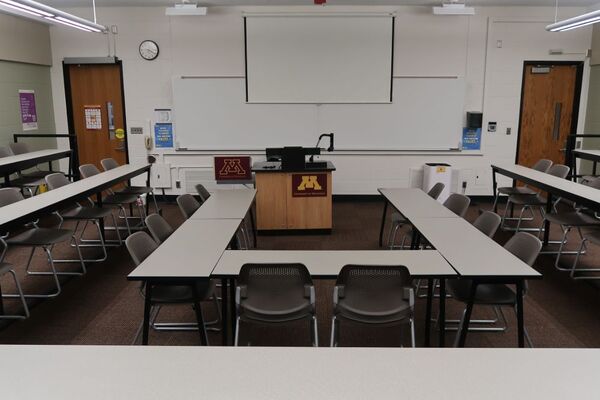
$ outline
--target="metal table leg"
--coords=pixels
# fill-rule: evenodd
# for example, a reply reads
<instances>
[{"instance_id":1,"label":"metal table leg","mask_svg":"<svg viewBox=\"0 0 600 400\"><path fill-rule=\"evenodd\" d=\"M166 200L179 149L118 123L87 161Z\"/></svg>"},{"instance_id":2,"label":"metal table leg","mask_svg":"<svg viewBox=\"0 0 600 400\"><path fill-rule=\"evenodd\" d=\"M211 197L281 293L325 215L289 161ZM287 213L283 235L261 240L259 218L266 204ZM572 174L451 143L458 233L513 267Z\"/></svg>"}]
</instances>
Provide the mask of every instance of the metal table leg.
<instances>
[{"instance_id":1,"label":"metal table leg","mask_svg":"<svg viewBox=\"0 0 600 400\"><path fill-rule=\"evenodd\" d=\"M229 311L229 319L227 322L231 329L231 340L227 340L229 344L233 345L233 338L235 334L234 330L235 324L236 315L235 296L235 279L230 277L229 282L229 299L230 297L229 306L230 310Z\"/></svg>"},{"instance_id":2,"label":"metal table leg","mask_svg":"<svg viewBox=\"0 0 600 400\"><path fill-rule=\"evenodd\" d=\"M427 301L425 321L425 326L424 347L430 347L430 337L431 323L432 307L433 295L434 279L428 279L427 296Z\"/></svg>"},{"instance_id":3,"label":"metal table leg","mask_svg":"<svg viewBox=\"0 0 600 400\"><path fill-rule=\"evenodd\" d=\"M379 247L382 247L383 243L383 234L385 223L387 210L388 206L388 202L387 199L385 199L382 217L380 230L379 237Z\"/></svg>"},{"instance_id":4,"label":"metal table leg","mask_svg":"<svg viewBox=\"0 0 600 400\"><path fill-rule=\"evenodd\" d=\"M473 280L472 282L470 296L469 294L469 299L465 313L463 323L458 334L460 335L459 338L458 347L464 347L466 340L466 338L469 327L470 320L472 313L476 291L478 285L477 281Z\"/></svg>"},{"instance_id":5,"label":"metal table leg","mask_svg":"<svg viewBox=\"0 0 600 400\"><path fill-rule=\"evenodd\" d=\"M549 241L550 227L550 221L547 219L545 219L544 226L544 231L543 244L544 246L548 246ZM547 215L551 213L552 211L552 195L549 191L547 194L546 213Z\"/></svg>"},{"instance_id":6,"label":"metal table leg","mask_svg":"<svg viewBox=\"0 0 600 400\"><path fill-rule=\"evenodd\" d=\"M193 306L194 304L194 309L197 321L198 329L200 337L200 341L202 346L208 346L208 340L204 321L201 308L200 299L196 283L192 283L192 294L194 301Z\"/></svg>"},{"instance_id":7,"label":"metal table leg","mask_svg":"<svg viewBox=\"0 0 600 400\"><path fill-rule=\"evenodd\" d=\"M492 174L493 192L493 196L494 198L497 194L497 189L496 170L494 169L492 169ZM496 213L498 212L498 208L497 203L496 201L493 212L494 211Z\"/></svg>"},{"instance_id":8,"label":"metal table leg","mask_svg":"<svg viewBox=\"0 0 600 400\"><path fill-rule=\"evenodd\" d=\"M227 287L228 283L228 279L224 278L221 281L221 297L222 301L221 310L222 332L222 345L227 347L228 343L229 326L228 322L229 322L227 311L228 313L228 291Z\"/></svg>"},{"instance_id":9,"label":"metal table leg","mask_svg":"<svg viewBox=\"0 0 600 400\"><path fill-rule=\"evenodd\" d=\"M524 348L524 321L523 298L523 290L524 284L523 280L519 280L516 284L517 308L518 337L518 344L519 348Z\"/></svg>"},{"instance_id":10,"label":"metal table leg","mask_svg":"<svg viewBox=\"0 0 600 400\"><path fill-rule=\"evenodd\" d=\"M439 332L439 347L445 347L445 327L446 323L445 314L446 290L445 287L446 281L443 277L441 280L440 278L439 303L439 314L438 318Z\"/></svg>"},{"instance_id":11,"label":"metal table leg","mask_svg":"<svg viewBox=\"0 0 600 400\"><path fill-rule=\"evenodd\" d=\"M151 301L152 291L152 284L149 280L146 284L145 291L144 314L143 328L142 345L147 345L148 343L149 328L150 322Z\"/></svg>"},{"instance_id":12,"label":"metal table leg","mask_svg":"<svg viewBox=\"0 0 600 400\"><path fill-rule=\"evenodd\" d=\"M256 249L257 245L257 234L255 222L254 218L254 214L252 206L251 206L249 211L250 215L251 227L253 234L253 240L254 246Z\"/></svg>"}]
</instances>

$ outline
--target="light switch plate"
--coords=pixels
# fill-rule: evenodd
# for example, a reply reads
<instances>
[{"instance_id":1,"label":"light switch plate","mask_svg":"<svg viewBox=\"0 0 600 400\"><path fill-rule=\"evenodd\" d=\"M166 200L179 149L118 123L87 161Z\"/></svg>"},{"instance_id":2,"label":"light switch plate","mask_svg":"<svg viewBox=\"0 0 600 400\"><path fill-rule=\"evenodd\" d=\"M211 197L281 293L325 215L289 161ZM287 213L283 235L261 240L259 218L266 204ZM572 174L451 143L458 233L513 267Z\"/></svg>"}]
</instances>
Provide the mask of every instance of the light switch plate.
<instances>
[{"instance_id":1,"label":"light switch plate","mask_svg":"<svg viewBox=\"0 0 600 400\"><path fill-rule=\"evenodd\" d=\"M131 127L130 129L130 133L133 134L139 134L139 135L143 134L143 127Z\"/></svg>"}]
</instances>

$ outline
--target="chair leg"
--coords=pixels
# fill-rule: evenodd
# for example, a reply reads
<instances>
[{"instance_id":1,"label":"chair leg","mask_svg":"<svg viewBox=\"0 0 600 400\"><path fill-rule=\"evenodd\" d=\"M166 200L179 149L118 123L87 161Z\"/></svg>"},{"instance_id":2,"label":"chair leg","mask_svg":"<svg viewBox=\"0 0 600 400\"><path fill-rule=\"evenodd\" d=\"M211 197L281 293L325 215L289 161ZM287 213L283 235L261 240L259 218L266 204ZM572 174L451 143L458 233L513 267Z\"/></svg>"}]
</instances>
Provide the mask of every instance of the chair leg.
<instances>
[{"instance_id":1,"label":"chair leg","mask_svg":"<svg viewBox=\"0 0 600 400\"><path fill-rule=\"evenodd\" d=\"M319 346L318 341L318 334L317 321L316 316L313 315L310 321L311 342L313 347L317 347Z\"/></svg>"},{"instance_id":2,"label":"chair leg","mask_svg":"<svg viewBox=\"0 0 600 400\"><path fill-rule=\"evenodd\" d=\"M390 232L390 236L388 241L389 247L392 251L395 247L395 244L397 233L399 230L401 225L396 223L392 228Z\"/></svg>"},{"instance_id":3,"label":"chair leg","mask_svg":"<svg viewBox=\"0 0 600 400\"><path fill-rule=\"evenodd\" d=\"M415 332L414 319L412 318L410 318L410 322L411 338L411 344L413 348L416 347Z\"/></svg>"},{"instance_id":4,"label":"chair leg","mask_svg":"<svg viewBox=\"0 0 600 400\"><path fill-rule=\"evenodd\" d=\"M339 322L336 316L333 316L332 319L331 337L330 340L330 347L336 347L338 346L339 328Z\"/></svg>"},{"instance_id":5,"label":"chair leg","mask_svg":"<svg viewBox=\"0 0 600 400\"><path fill-rule=\"evenodd\" d=\"M453 347L459 347L461 333L463 330L467 309L465 308L463 311L459 324Z\"/></svg>"},{"instance_id":6,"label":"chair leg","mask_svg":"<svg viewBox=\"0 0 600 400\"><path fill-rule=\"evenodd\" d=\"M526 328L524 326L524 336L526 341L529 348L534 348L534 347L528 332ZM515 316L516 316L518 312L516 303L514 307L513 308L514 313L515 311Z\"/></svg>"},{"instance_id":7,"label":"chair leg","mask_svg":"<svg viewBox=\"0 0 600 400\"><path fill-rule=\"evenodd\" d=\"M201 343L204 347L209 345L208 340L206 329L204 322L201 306L199 301L195 301L193 305L196 316L200 338Z\"/></svg>"},{"instance_id":8,"label":"chair leg","mask_svg":"<svg viewBox=\"0 0 600 400\"><path fill-rule=\"evenodd\" d=\"M6 314L0 315L0 319L25 319L29 318L30 314L28 306L19 281L15 272L12 268L9 272L12 276L17 290L17 294L22 304L24 311L24 315L8 315ZM2 295L2 297L9 297L9 295Z\"/></svg>"},{"instance_id":9,"label":"chair leg","mask_svg":"<svg viewBox=\"0 0 600 400\"><path fill-rule=\"evenodd\" d=\"M562 227L563 231L562 240L559 246L558 252L556 256L555 263L555 267L560 270L561 268L559 265L559 263L564 245L566 242L567 236L569 232L571 229L570 225L569 227Z\"/></svg>"},{"instance_id":10,"label":"chair leg","mask_svg":"<svg viewBox=\"0 0 600 400\"><path fill-rule=\"evenodd\" d=\"M239 343L240 325L240 316L236 317L235 333L234 338L234 346L237 347L238 347Z\"/></svg>"}]
</instances>

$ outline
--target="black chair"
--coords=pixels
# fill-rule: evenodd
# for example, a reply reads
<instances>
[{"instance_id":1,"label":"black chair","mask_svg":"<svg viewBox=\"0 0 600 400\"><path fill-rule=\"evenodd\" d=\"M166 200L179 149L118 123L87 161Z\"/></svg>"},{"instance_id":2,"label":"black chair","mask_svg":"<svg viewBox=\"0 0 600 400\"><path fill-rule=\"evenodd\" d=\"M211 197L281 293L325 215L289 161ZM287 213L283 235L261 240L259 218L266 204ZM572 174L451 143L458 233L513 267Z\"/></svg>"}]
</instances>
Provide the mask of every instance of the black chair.
<instances>
[{"instance_id":1,"label":"black chair","mask_svg":"<svg viewBox=\"0 0 600 400\"><path fill-rule=\"evenodd\" d=\"M148 197L152 197L156 213L160 213L160 209L159 209L154 191L154 188L146 186L133 186L127 185L123 188L113 191L117 194L135 194L141 199L142 195L147 195L146 201L149 201ZM101 164L104 170L107 171L117 168L119 165L115 159L111 158L106 158L101 160Z\"/></svg>"},{"instance_id":2,"label":"black chair","mask_svg":"<svg viewBox=\"0 0 600 400\"><path fill-rule=\"evenodd\" d=\"M242 266L238 279L236 290L235 302L237 311L234 343L236 347L239 342L241 323L279 324L304 319L310 319L311 323L310 329L313 346L318 346L318 339L315 298L315 290L309 273L304 265L295 263L289 264L246 264Z\"/></svg>"},{"instance_id":3,"label":"black chair","mask_svg":"<svg viewBox=\"0 0 600 400\"><path fill-rule=\"evenodd\" d=\"M402 325L408 323L410 327L412 347L415 347L414 317L414 300L415 296L409 271L405 266L374 266L346 265L342 269L337 279L333 295L334 311L332 319L331 342L332 347L337 346L338 342L339 323L342 319L364 324L385 326L397 324Z\"/></svg>"}]
</instances>

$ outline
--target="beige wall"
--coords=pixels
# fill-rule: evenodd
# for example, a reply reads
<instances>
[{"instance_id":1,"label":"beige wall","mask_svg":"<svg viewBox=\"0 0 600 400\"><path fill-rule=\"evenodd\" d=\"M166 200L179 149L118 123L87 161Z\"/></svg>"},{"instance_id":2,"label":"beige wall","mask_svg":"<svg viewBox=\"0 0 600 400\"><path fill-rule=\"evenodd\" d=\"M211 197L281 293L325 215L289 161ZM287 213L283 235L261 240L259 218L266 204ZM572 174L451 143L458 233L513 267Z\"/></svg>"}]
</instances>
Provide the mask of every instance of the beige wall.
<instances>
[{"instance_id":1,"label":"beige wall","mask_svg":"<svg viewBox=\"0 0 600 400\"><path fill-rule=\"evenodd\" d=\"M51 66L52 60L49 29L48 25L28 20L24 18L14 16L7 14L0 13L0 60L44 65Z\"/></svg>"}]
</instances>

